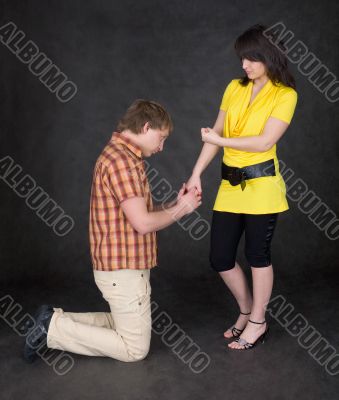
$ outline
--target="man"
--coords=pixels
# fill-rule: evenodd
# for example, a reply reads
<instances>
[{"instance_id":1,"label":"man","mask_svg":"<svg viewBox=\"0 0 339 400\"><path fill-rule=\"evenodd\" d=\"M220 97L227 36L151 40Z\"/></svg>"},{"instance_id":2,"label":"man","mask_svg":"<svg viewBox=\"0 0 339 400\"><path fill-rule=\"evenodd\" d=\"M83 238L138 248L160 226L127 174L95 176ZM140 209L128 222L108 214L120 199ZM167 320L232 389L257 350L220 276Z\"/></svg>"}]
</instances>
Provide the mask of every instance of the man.
<instances>
[{"instance_id":1,"label":"man","mask_svg":"<svg viewBox=\"0 0 339 400\"><path fill-rule=\"evenodd\" d=\"M91 191L89 232L92 263L95 282L110 307L111 312L77 313L64 312L61 308L54 308L49 305L43 305L35 313L35 325L26 339L24 349L24 358L31 363L37 356L37 349L45 344L50 348L63 350L90 356L105 356L127 362L142 360L148 354L151 336L151 319L150 300L151 288L149 280L150 271L157 263L156 231L163 229L196 209L201 203L201 196L194 188L187 192L184 184L174 202L155 207L153 203L143 159L163 150L164 143L173 128L171 118L162 106L152 101L136 100L129 108L96 162Z\"/></svg>"}]
</instances>

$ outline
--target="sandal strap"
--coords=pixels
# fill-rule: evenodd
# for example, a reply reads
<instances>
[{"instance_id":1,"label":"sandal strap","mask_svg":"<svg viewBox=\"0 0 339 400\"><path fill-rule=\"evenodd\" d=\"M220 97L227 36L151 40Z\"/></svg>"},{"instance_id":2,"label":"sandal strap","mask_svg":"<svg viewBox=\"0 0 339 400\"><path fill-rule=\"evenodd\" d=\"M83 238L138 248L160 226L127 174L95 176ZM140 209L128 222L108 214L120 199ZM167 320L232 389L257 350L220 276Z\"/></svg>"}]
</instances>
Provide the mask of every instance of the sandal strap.
<instances>
[{"instance_id":1,"label":"sandal strap","mask_svg":"<svg viewBox=\"0 0 339 400\"><path fill-rule=\"evenodd\" d=\"M246 313L244 313L240 311L240 314L245 315L250 315L251 313L252 312Z\"/></svg>"},{"instance_id":2,"label":"sandal strap","mask_svg":"<svg viewBox=\"0 0 339 400\"><path fill-rule=\"evenodd\" d=\"M231 329L232 333L234 332L238 334L241 334L244 330L245 329L240 330L242 329L236 328L235 326Z\"/></svg>"},{"instance_id":3,"label":"sandal strap","mask_svg":"<svg viewBox=\"0 0 339 400\"><path fill-rule=\"evenodd\" d=\"M263 322L259 322L253 321L249 319L249 323L250 322L257 324L263 324L267 321L265 319Z\"/></svg>"},{"instance_id":4,"label":"sandal strap","mask_svg":"<svg viewBox=\"0 0 339 400\"><path fill-rule=\"evenodd\" d=\"M246 348L254 347L253 346L253 344L248 342L244 339L239 337L240 338L235 339L237 340L235 341Z\"/></svg>"}]
</instances>

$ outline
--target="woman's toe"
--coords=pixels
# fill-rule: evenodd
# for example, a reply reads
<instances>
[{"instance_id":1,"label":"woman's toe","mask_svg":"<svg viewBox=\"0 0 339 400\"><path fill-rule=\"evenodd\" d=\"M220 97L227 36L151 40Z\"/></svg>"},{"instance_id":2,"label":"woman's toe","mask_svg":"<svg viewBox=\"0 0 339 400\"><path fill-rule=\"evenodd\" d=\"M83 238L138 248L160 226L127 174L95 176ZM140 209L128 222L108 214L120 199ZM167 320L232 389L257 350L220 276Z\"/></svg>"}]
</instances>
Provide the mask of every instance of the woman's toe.
<instances>
[{"instance_id":1,"label":"woman's toe","mask_svg":"<svg viewBox=\"0 0 339 400\"><path fill-rule=\"evenodd\" d=\"M228 343L228 347L232 348L233 349L243 349L244 347L244 346L239 344L238 342L234 341L232 342L229 344Z\"/></svg>"}]
</instances>

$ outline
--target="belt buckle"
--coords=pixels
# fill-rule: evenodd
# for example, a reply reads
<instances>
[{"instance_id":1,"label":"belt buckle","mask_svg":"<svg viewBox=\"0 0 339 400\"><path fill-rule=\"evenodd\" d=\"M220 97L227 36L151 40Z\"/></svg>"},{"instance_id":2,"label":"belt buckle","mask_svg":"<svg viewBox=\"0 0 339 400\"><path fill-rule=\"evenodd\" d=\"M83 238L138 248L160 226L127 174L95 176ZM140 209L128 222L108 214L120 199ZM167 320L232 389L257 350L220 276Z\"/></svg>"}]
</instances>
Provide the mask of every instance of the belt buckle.
<instances>
[{"instance_id":1,"label":"belt buckle","mask_svg":"<svg viewBox=\"0 0 339 400\"><path fill-rule=\"evenodd\" d=\"M243 171L241 171L241 169L237 167L231 167L233 168L231 173L228 174L228 179L231 185L234 186L241 184L241 188L243 191L246 185L245 178L245 172Z\"/></svg>"},{"instance_id":2,"label":"belt buckle","mask_svg":"<svg viewBox=\"0 0 339 400\"><path fill-rule=\"evenodd\" d=\"M241 171L240 173L240 168L236 167L232 167L232 169L230 173L228 174L228 178L231 185L234 186L238 185L241 182L242 176L243 175Z\"/></svg>"}]
</instances>

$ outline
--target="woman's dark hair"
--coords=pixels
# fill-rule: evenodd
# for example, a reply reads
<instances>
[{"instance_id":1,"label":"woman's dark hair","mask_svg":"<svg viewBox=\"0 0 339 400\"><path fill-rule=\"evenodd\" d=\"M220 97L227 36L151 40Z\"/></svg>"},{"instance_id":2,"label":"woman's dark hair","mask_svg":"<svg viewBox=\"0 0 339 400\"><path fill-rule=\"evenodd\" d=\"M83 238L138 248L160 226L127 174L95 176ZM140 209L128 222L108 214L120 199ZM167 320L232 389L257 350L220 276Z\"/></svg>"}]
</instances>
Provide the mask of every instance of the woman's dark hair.
<instances>
[{"instance_id":1,"label":"woman's dark hair","mask_svg":"<svg viewBox=\"0 0 339 400\"><path fill-rule=\"evenodd\" d=\"M245 58L251 61L259 61L265 64L267 71L267 75L274 85L279 82L296 90L296 84L294 78L288 69L288 62L284 52L286 49L283 41L277 41L273 39L275 44L271 43L269 39L263 33L267 28L265 25L257 24L248 29L236 39L234 46L236 53L241 62ZM247 76L242 77L240 83L246 87L250 80Z\"/></svg>"}]
</instances>

